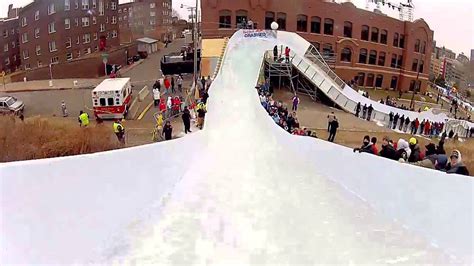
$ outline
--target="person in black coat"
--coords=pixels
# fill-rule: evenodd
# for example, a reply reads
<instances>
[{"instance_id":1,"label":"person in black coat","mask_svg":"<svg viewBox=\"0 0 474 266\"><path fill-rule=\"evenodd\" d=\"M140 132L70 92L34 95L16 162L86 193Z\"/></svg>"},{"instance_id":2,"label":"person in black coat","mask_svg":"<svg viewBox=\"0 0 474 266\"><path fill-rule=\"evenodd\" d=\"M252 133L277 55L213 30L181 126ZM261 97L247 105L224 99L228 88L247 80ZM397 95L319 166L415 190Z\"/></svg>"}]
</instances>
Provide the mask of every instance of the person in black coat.
<instances>
[{"instance_id":1,"label":"person in black coat","mask_svg":"<svg viewBox=\"0 0 474 266\"><path fill-rule=\"evenodd\" d=\"M273 60L276 62L278 59L278 47L276 44L273 49Z\"/></svg>"},{"instance_id":2,"label":"person in black coat","mask_svg":"<svg viewBox=\"0 0 474 266\"><path fill-rule=\"evenodd\" d=\"M337 118L334 118L332 122L331 121L329 136L327 141L334 142L335 137L337 130L339 126L339 124Z\"/></svg>"},{"instance_id":3,"label":"person in black coat","mask_svg":"<svg viewBox=\"0 0 474 266\"><path fill-rule=\"evenodd\" d=\"M458 150L454 150L451 155L450 158L449 163L447 164L445 169L448 174L456 174L469 176L469 172L467 168L462 161L462 157L460 151Z\"/></svg>"},{"instance_id":4,"label":"person in black coat","mask_svg":"<svg viewBox=\"0 0 474 266\"><path fill-rule=\"evenodd\" d=\"M175 80L173 75L171 78L171 90L173 94L175 91Z\"/></svg>"},{"instance_id":5,"label":"person in black coat","mask_svg":"<svg viewBox=\"0 0 474 266\"><path fill-rule=\"evenodd\" d=\"M207 100L209 97L209 95L207 91L204 91L202 98L202 102L205 104L207 104Z\"/></svg>"},{"instance_id":6,"label":"person in black coat","mask_svg":"<svg viewBox=\"0 0 474 266\"><path fill-rule=\"evenodd\" d=\"M362 108L362 119L366 119L367 109L368 108L366 104L364 104L364 106Z\"/></svg>"},{"instance_id":7,"label":"person in black coat","mask_svg":"<svg viewBox=\"0 0 474 266\"><path fill-rule=\"evenodd\" d=\"M371 103L370 105L367 109L367 121L370 121L371 119L372 113L374 109Z\"/></svg>"},{"instance_id":8,"label":"person in black coat","mask_svg":"<svg viewBox=\"0 0 474 266\"><path fill-rule=\"evenodd\" d=\"M389 123L388 128L391 128L393 123L394 115L393 111L392 113L391 111L389 114Z\"/></svg>"},{"instance_id":9,"label":"person in black coat","mask_svg":"<svg viewBox=\"0 0 474 266\"><path fill-rule=\"evenodd\" d=\"M379 154L382 157L394 160L398 160L397 152L391 143L390 139L388 137L384 137L383 140L382 144L382 148Z\"/></svg>"},{"instance_id":10,"label":"person in black coat","mask_svg":"<svg viewBox=\"0 0 474 266\"><path fill-rule=\"evenodd\" d=\"M166 121L165 126L164 126L162 134L165 136L165 140L171 140L172 138L172 127L170 123L170 121Z\"/></svg>"},{"instance_id":11,"label":"person in black coat","mask_svg":"<svg viewBox=\"0 0 474 266\"><path fill-rule=\"evenodd\" d=\"M357 152L361 153L363 152L367 153L374 154L372 146L372 143L370 141L370 136L366 135L365 137L364 135L363 143L361 147L359 148L355 148L354 147L353 152Z\"/></svg>"},{"instance_id":12,"label":"person in black coat","mask_svg":"<svg viewBox=\"0 0 474 266\"><path fill-rule=\"evenodd\" d=\"M359 116L361 109L361 104L362 103L358 102L355 108L355 116L358 117L359 117Z\"/></svg>"},{"instance_id":13,"label":"person in black coat","mask_svg":"<svg viewBox=\"0 0 474 266\"><path fill-rule=\"evenodd\" d=\"M399 118L400 122L398 129L401 131L405 122L405 116L403 115Z\"/></svg>"},{"instance_id":14,"label":"person in black coat","mask_svg":"<svg viewBox=\"0 0 474 266\"><path fill-rule=\"evenodd\" d=\"M188 134L186 133L191 132L190 127L191 121L191 117L189 109L188 110L187 105L184 109L182 117L183 122L185 130L185 134Z\"/></svg>"},{"instance_id":15,"label":"person in black coat","mask_svg":"<svg viewBox=\"0 0 474 266\"><path fill-rule=\"evenodd\" d=\"M398 112L394 117L393 126L392 124L392 129L395 129L397 125L399 117L399 116Z\"/></svg>"}]
</instances>

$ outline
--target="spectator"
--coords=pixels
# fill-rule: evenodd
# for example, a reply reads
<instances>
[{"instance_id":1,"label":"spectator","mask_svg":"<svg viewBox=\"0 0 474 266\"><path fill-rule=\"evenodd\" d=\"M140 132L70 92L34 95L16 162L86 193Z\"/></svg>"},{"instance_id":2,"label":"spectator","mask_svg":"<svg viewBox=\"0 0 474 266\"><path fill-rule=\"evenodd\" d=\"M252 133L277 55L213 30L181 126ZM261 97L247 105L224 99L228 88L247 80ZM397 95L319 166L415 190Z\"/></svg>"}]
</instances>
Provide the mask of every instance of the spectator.
<instances>
[{"instance_id":1,"label":"spectator","mask_svg":"<svg viewBox=\"0 0 474 266\"><path fill-rule=\"evenodd\" d=\"M367 106L365 103L362 109L363 113L362 111L362 119L366 119L367 110Z\"/></svg>"},{"instance_id":2,"label":"spectator","mask_svg":"<svg viewBox=\"0 0 474 266\"><path fill-rule=\"evenodd\" d=\"M181 92L182 92L183 79L181 75L179 75L177 79L178 90Z\"/></svg>"},{"instance_id":3,"label":"spectator","mask_svg":"<svg viewBox=\"0 0 474 266\"><path fill-rule=\"evenodd\" d=\"M377 138L376 137L372 137L371 140L373 152L373 154L378 155L378 149L376 145L377 141Z\"/></svg>"},{"instance_id":4,"label":"spectator","mask_svg":"<svg viewBox=\"0 0 474 266\"><path fill-rule=\"evenodd\" d=\"M415 163L413 162L417 162L421 160L421 157L420 148L416 139L417 138L412 137L409 141L409 145L411 152L410 156L408 158L408 162Z\"/></svg>"},{"instance_id":5,"label":"spectator","mask_svg":"<svg viewBox=\"0 0 474 266\"><path fill-rule=\"evenodd\" d=\"M164 81L165 93L165 95L167 91L169 92L171 85L171 83L168 77L165 77L163 83Z\"/></svg>"},{"instance_id":6,"label":"spectator","mask_svg":"<svg viewBox=\"0 0 474 266\"><path fill-rule=\"evenodd\" d=\"M333 142L334 142L335 136L337 132L339 125L337 118L335 117L331 123L330 126L330 130L329 134L328 141Z\"/></svg>"},{"instance_id":7,"label":"spectator","mask_svg":"<svg viewBox=\"0 0 474 266\"><path fill-rule=\"evenodd\" d=\"M64 99L61 103L61 108L63 117L67 117L68 116L68 112Z\"/></svg>"},{"instance_id":8,"label":"spectator","mask_svg":"<svg viewBox=\"0 0 474 266\"><path fill-rule=\"evenodd\" d=\"M399 118L400 122L398 129L401 131L404 125L405 121L405 116L403 115Z\"/></svg>"},{"instance_id":9,"label":"spectator","mask_svg":"<svg viewBox=\"0 0 474 266\"><path fill-rule=\"evenodd\" d=\"M202 98L202 102L205 104L207 104L207 101L209 97L209 95L207 91L204 91L203 94Z\"/></svg>"},{"instance_id":10,"label":"spectator","mask_svg":"<svg viewBox=\"0 0 474 266\"><path fill-rule=\"evenodd\" d=\"M438 156L435 144L431 143L425 146L426 150L424 159L414 163L412 164L415 165L426 168L435 169L436 159L437 161Z\"/></svg>"},{"instance_id":11,"label":"spectator","mask_svg":"<svg viewBox=\"0 0 474 266\"><path fill-rule=\"evenodd\" d=\"M162 135L166 136L165 137L165 140L171 140L172 138L172 131L173 129L171 123L170 125L170 121L166 121L165 125L163 129Z\"/></svg>"},{"instance_id":12,"label":"spectator","mask_svg":"<svg viewBox=\"0 0 474 266\"><path fill-rule=\"evenodd\" d=\"M406 140L402 139L399 139L397 143L397 160L406 162L411 154L411 149L409 148L409 144Z\"/></svg>"},{"instance_id":13,"label":"spectator","mask_svg":"<svg viewBox=\"0 0 474 266\"><path fill-rule=\"evenodd\" d=\"M170 95L167 100L167 113L166 117L170 117L172 115L172 111L173 103L172 98Z\"/></svg>"},{"instance_id":14,"label":"spectator","mask_svg":"<svg viewBox=\"0 0 474 266\"><path fill-rule=\"evenodd\" d=\"M173 75L171 78L171 83L170 81L171 85L171 89L172 93L175 93L175 80Z\"/></svg>"},{"instance_id":15,"label":"spectator","mask_svg":"<svg viewBox=\"0 0 474 266\"><path fill-rule=\"evenodd\" d=\"M454 136L454 131L451 129L448 136L451 140Z\"/></svg>"},{"instance_id":16,"label":"spectator","mask_svg":"<svg viewBox=\"0 0 474 266\"><path fill-rule=\"evenodd\" d=\"M166 113L167 107L166 103L164 99L161 99L159 102L159 109L161 113L165 116L166 116Z\"/></svg>"},{"instance_id":17,"label":"spectator","mask_svg":"<svg viewBox=\"0 0 474 266\"><path fill-rule=\"evenodd\" d=\"M420 124L420 132L419 130L420 134L423 134L425 126L426 121L424 119ZM417 134L418 134L418 132L414 133Z\"/></svg>"},{"instance_id":18,"label":"spectator","mask_svg":"<svg viewBox=\"0 0 474 266\"><path fill-rule=\"evenodd\" d=\"M394 119L392 129L394 130L396 129L399 117L399 116L398 112L394 117Z\"/></svg>"},{"instance_id":19,"label":"spectator","mask_svg":"<svg viewBox=\"0 0 474 266\"><path fill-rule=\"evenodd\" d=\"M201 81L202 90L205 90L206 88L206 81L204 76L202 76Z\"/></svg>"},{"instance_id":20,"label":"spectator","mask_svg":"<svg viewBox=\"0 0 474 266\"><path fill-rule=\"evenodd\" d=\"M457 174L469 176L469 172L466 166L463 164L462 159L461 152L458 150L453 150L453 151L450 156L450 159L445 169L448 174Z\"/></svg>"},{"instance_id":21,"label":"spectator","mask_svg":"<svg viewBox=\"0 0 474 266\"><path fill-rule=\"evenodd\" d=\"M403 131L406 132L407 132L409 124L410 124L410 120L408 116L405 118L405 126Z\"/></svg>"},{"instance_id":22,"label":"spectator","mask_svg":"<svg viewBox=\"0 0 474 266\"><path fill-rule=\"evenodd\" d=\"M389 114L389 121L388 128L391 128L393 123L394 117L394 113L391 111Z\"/></svg>"},{"instance_id":23,"label":"spectator","mask_svg":"<svg viewBox=\"0 0 474 266\"><path fill-rule=\"evenodd\" d=\"M153 96L154 102L154 106L159 106L160 102L160 90L158 88L154 87L153 90Z\"/></svg>"},{"instance_id":24,"label":"spectator","mask_svg":"<svg viewBox=\"0 0 474 266\"><path fill-rule=\"evenodd\" d=\"M359 116L361 109L361 104L362 103L358 102L355 108L355 116L358 117L359 117Z\"/></svg>"},{"instance_id":25,"label":"spectator","mask_svg":"<svg viewBox=\"0 0 474 266\"><path fill-rule=\"evenodd\" d=\"M444 154L438 154L438 156L435 162L435 168L436 170L445 171L446 166L448 162L448 159L446 155Z\"/></svg>"},{"instance_id":26,"label":"spectator","mask_svg":"<svg viewBox=\"0 0 474 266\"><path fill-rule=\"evenodd\" d=\"M153 86L153 89L158 88L156 89L161 90L161 84L159 80L156 80Z\"/></svg>"},{"instance_id":27,"label":"spectator","mask_svg":"<svg viewBox=\"0 0 474 266\"><path fill-rule=\"evenodd\" d=\"M372 116L372 113L374 109L372 106L372 104L370 104L370 105L367 109L367 121L370 121Z\"/></svg>"},{"instance_id":28,"label":"spectator","mask_svg":"<svg viewBox=\"0 0 474 266\"><path fill-rule=\"evenodd\" d=\"M335 112L330 112L332 113L327 116L328 122L328 126L327 131L330 132L331 123L336 117L334 113Z\"/></svg>"},{"instance_id":29,"label":"spectator","mask_svg":"<svg viewBox=\"0 0 474 266\"><path fill-rule=\"evenodd\" d=\"M191 117L190 112L187 107L186 105L185 107L182 116L182 118L185 130L185 134L188 134L186 133L191 132L190 127L191 121Z\"/></svg>"},{"instance_id":30,"label":"spectator","mask_svg":"<svg viewBox=\"0 0 474 266\"><path fill-rule=\"evenodd\" d=\"M366 135L365 137L364 135L363 143L361 147L359 148L355 148L354 147L353 152L357 152L361 153L363 152L367 153L374 154L373 152L372 143L370 141L370 136Z\"/></svg>"},{"instance_id":31,"label":"spectator","mask_svg":"<svg viewBox=\"0 0 474 266\"><path fill-rule=\"evenodd\" d=\"M391 143L391 139L390 141L389 137L385 136L383 139L382 146L381 150L379 154L382 157L387 158L393 160L398 160L396 151L392 144Z\"/></svg>"},{"instance_id":32,"label":"spectator","mask_svg":"<svg viewBox=\"0 0 474 266\"><path fill-rule=\"evenodd\" d=\"M290 61L290 49L291 48L287 47L285 49L285 55L286 63L289 63Z\"/></svg>"},{"instance_id":33,"label":"spectator","mask_svg":"<svg viewBox=\"0 0 474 266\"><path fill-rule=\"evenodd\" d=\"M81 110L79 114L78 121L79 121L79 125L82 127L87 127L89 124L89 118L88 114L84 112Z\"/></svg>"},{"instance_id":34,"label":"spectator","mask_svg":"<svg viewBox=\"0 0 474 266\"><path fill-rule=\"evenodd\" d=\"M292 111L297 111L298 105L300 101L300 100L296 93L295 93L293 98L292 99Z\"/></svg>"},{"instance_id":35,"label":"spectator","mask_svg":"<svg viewBox=\"0 0 474 266\"><path fill-rule=\"evenodd\" d=\"M206 112L206 108L204 104L199 105L201 106L198 105L198 109L197 111L198 115L197 124L198 128L202 129L204 124L205 116Z\"/></svg>"},{"instance_id":36,"label":"spectator","mask_svg":"<svg viewBox=\"0 0 474 266\"><path fill-rule=\"evenodd\" d=\"M276 62L277 62L278 58L278 47L276 44L273 49L273 61Z\"/></svg>"},{"instance_id":37,"label":"spectator","mask_svg":"<svg viewBox=\"0 0 474 266\"><path fill-rule=\"evenodd\" d=\"M212 80L210 76L208 75L206 82L206 91L209 90L210 87L212 83Z\"/></svg>"}]
</instances>

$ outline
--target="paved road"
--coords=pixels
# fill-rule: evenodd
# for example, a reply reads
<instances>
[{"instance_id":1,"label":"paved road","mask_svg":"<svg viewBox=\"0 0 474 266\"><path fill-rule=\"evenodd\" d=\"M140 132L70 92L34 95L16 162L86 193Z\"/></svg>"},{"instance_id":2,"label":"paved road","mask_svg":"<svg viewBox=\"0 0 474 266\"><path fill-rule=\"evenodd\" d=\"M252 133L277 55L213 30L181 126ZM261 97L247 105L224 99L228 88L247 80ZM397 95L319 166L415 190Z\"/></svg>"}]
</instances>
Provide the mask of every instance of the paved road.
<instances>
[{"instance_id":1,"label":"paved road","mask_svg":"<svg viewBox=\"0 0 474 266\"><path fill-rule=\"evenodd\" d=\"M61 90L28 92L8 93L0 92L0 95L12 95L24 101L26 107L25 112L26 117L37 115L48 116L60 116L61 112L60 103L64 100L68 108L70 116L75 118L81 110L87 111L92 117L91 104L91 90L87 89L73 89L69 90ZM160 60L162 56L171 52L178 51L184 43L184 39L177 39L167 47L154 54L150 55L143 63L135 67L123 75L125 77L130 77L135 90L141 90L146 84L150 89L155 80L161 77ZM142 120L152 121L154 110L150 110ZM152 102L152 97L150 94L144 103Z\"/></svg>"}]
</instances>

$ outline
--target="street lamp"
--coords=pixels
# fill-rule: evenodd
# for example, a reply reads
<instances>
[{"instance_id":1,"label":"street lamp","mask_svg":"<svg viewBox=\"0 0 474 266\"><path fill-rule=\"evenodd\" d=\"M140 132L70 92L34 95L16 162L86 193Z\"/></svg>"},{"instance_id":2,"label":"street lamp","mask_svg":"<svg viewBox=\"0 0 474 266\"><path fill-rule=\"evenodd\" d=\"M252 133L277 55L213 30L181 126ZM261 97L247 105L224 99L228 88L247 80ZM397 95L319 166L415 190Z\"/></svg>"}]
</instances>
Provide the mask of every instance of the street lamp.
<instances>
[{"instance_id":1,"label":"street lamp","mask_svg":"<svg viewBox=\"0 0 474 266\"><path fill-rule=\"evenodd\" d=\"M181 8L185 8L184 7L188 8L191 12L193 27L192 33L193 37L192 37L194 49L194 68L193 72L194 76L194 83L196 87L197 85L197 78L198 80L197 73L197 47L197 43L199 40L199 34L197 33L198 29L197 27L198 21L197 23L198 17L198 0L196 0L196 4L195 7L189 6L182 4L181 3ZM194 15L193 13L194 10Z\"/></svg>"},{"instance_id":2,"label":"street lamp","mask_svg":"<svg viewBox=\"0 0 474 266\"><path fill-rule=\"evenodd\" d=\"M410 109L416 109L414 108L415 106L414 101L415 93L417 89L420 89L419 82L420 69L420 65L422 61L422 55L420 52L419 62L417 66L417 73L415 85L413 89L412 95L410 103Z\"/></svg>"}]
</instances>

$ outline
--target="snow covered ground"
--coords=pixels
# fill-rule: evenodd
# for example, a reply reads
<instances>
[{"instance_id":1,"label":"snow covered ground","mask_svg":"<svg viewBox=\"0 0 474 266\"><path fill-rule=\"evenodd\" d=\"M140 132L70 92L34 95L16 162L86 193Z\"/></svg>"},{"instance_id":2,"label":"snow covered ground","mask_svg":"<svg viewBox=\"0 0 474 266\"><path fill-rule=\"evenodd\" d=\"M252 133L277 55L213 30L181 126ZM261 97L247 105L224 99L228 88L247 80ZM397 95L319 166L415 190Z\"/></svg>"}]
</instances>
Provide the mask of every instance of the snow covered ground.
<instances>
[{"instance_id":1,"label":"snow covered ground","mask_svg":"<svg viewBox=\"0 0 474 266\"><path fill-rule=\"evenodd\" d=\"M354 154L350 149L320 140L290 135L275 125L260 105L255 86L264 53L278 43L291 46L297 39L290 33L279 33L277 40L271 36L246 37L240 32L230 40L220 72L211 88L205 130L173 141L123 150L82 156L0 165L0 200L1 216L0 263L79 263L187 265L220 265L232 263L262 265L284 264L289 265L337 264L452 263L472 263L474 180L470 177L450 175L402 164L365 154ZM151 153L156 160L146 160Z\"/></svg>"}]
</instances>

